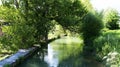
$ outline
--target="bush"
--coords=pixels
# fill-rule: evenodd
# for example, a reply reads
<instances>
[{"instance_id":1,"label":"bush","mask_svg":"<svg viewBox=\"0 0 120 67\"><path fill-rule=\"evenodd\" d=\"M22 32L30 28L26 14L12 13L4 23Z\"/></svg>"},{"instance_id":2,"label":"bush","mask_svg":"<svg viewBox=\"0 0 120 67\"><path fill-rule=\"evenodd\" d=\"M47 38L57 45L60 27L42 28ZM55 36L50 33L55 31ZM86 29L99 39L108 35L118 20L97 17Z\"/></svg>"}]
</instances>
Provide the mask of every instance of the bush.
<instances>
[{"instance_id":1,"label":"bush","mask_svg":"<svg viewBox=\"0 0 120 67\"><path fill-rule=\"evenodd\" d=\"M99 36L100 32L103 27L102 18L101 19L99 15L95 15L91 13L88 13L85 17L83 21L84 21L83 24L82 30L83 34L84 41L87 41L85 40L89 41L88 40L91 41L95 39L95 38ZM90 44L90 43L89 42L89 44Z\"/></svg>"},{"instance_id":2,"label":"bush","mask_svg":"<svg viewBox=\"0 0 120 67\"><path fill-rule=\"evenodd\" d=\"M102 19L102 15L101 17L99 13L91 14L93 13L88 13L85 17L83 21L84 21L83 24L82 30L83 34L84 43L85 45L83 49L85 51L83 53L86 55L88 55L88 52L91 56L91 54L94 55L94 54L96 50L95 48L97 47L94 47L94 43L93 43L95 39L99 36L100 32L103 27ZM93 53L93 54L92 54L92 53Z\"/></svg>"}]
</instances>

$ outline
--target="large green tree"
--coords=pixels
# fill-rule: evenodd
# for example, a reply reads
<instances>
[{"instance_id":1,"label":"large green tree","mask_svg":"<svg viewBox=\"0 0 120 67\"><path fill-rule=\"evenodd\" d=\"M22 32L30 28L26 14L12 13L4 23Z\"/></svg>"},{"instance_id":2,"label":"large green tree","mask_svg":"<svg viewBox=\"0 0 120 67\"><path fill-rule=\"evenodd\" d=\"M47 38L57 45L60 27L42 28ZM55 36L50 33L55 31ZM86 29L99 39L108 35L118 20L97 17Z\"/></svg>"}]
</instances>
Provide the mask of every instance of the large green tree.
<instances>
[{"instance_id":1,"label":"large green tree","mask_svg":"<svg viewBox=\"0 0 120 67\"><path fill-rule=\"evenodd\" d=\"M6 19L12 22L12 29L11 33L20 38L16 44L18 43L21 44L29 44L28 42L30 41L30 43L36 41L36 43L45 42L49 41L48 40L48 34L50 30L54 27L55 23L51 22L53 21L57 22L59 24L65 29L67 29L73 32L81 33L80 31L82 28L83 18L91 9L92 11L92 6L90 5L89 0L84 0L86 1L80 0L18 0L8 0L10 1L2 0L8 3L9 5L4 4L3 6L5 6L11 9L13 9L18 12L12 12L10 13L17 13L15 17L13 14L14 17ZM31 38L26 38L29 37L30 35L33 40L29 40ZM27 33L32 33L29 35L25 34ZM16 21L12 21L13 19ZM19 33L16 33L14 32L18 32ZM16 39L15 37L13 40ZM8 14L7 16L9 16ZM13 18L17 18L15 19ZM11 6L12 5L14 6ZM26 28L27 27L29 28ZM32 38L33 37L35 38ZM20 42L22 43L19 43Z\"/></svg>"},{"instance_id":2,"label":"large green tree","mask_svg":"<svg viewBox=\"0 0 120 67\"><path fill-rule=\"evenodd\" d=\"M86 13L87 15L88 9L87 11L87 6L82 4L84 3L83 2L79 0L58 0L60 1L56 0L48 0L42 1L44 0L38 1L40 0L33 1L27 0L29 1L25 1L23 2L25 6L22 6L25 8L21 11L25 10L24 14L26 17L27 19L28 17L27 22L31 22L27 24L35 25L34 26L36 29L36 36L35 36L39 42L39 40L44 40L46 41L48 37L48 33L51 28L53 27L54 23L52 23L53 20L59 23L64 29L68 29L72 31L72 32L76 31L75 32L77 31L78 32L81 27L81 25L80 27L82 21L81 20Z\"/></svg>"},{"instance_id":3,"label":"large green tree","mask_svg":"<svg viewBox=\"0 0 120 67\"><path fill-rule=\"evenodd\" d=\"M83 35L84 43L85 44L83 50L84 50L84 54L86 55L90 54L88 55L95 55L96 47L94 44L94 40L99 36L101 31L103 27L103 25L102 21L103 23L102 19L102 17L103 19L102 14L100 14L96 12L97 13L89 13L84 17L82 27L83 25L82 30Z\"/></svg>"}]
</instances>

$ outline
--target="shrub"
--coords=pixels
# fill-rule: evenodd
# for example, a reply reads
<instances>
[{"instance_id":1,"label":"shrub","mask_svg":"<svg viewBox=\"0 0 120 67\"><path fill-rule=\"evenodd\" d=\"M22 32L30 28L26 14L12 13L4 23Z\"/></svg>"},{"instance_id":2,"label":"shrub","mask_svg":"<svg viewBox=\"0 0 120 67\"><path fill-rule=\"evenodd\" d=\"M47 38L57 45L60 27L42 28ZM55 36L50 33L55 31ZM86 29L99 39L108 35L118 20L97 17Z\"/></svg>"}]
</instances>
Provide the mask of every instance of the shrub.
<instances>
[{"instance_id":1,"label":"shrub","mask_svg":"<svg viewBox=\"0 0 120 67\"><path fill-rule=\"evenodd\" d=\"M95 15L91 13L88 13L85 17L83 21L83 25L82 29L84 41L88 40L87 41L89 40L90 41L94 40L98 35L99 37L100 32L103 27L102 18L99 17L99 15ZM90 44L90 43L89 42L89 44ZM87 45L87 44L86 43L86 45Z\"/></svg>"},{"instance_id":2,"label":"shrub","mask_svg":"<svg viewBox=\"0 0 120 67\"><path fill-rule=\"evenodd\" d=\"M96 50L95 50L96 47L95 48L93 43L95 39L99 36L101 29L103 28L103 23L102 23L102 16L101 17L99 13L95 13L94 15L93 13L89 13L85 17L83 21L85 21L83 22L82 32L83 32L83 39L84 39L84 43L85 45L83 49L85 52L84 52L85 55L88 55L88 52L91 55L91 54L94 55L94 54L92 54L92 53L95 53ZM91 53L91 52L93 52Z\"/></svg>"}]
</instances>

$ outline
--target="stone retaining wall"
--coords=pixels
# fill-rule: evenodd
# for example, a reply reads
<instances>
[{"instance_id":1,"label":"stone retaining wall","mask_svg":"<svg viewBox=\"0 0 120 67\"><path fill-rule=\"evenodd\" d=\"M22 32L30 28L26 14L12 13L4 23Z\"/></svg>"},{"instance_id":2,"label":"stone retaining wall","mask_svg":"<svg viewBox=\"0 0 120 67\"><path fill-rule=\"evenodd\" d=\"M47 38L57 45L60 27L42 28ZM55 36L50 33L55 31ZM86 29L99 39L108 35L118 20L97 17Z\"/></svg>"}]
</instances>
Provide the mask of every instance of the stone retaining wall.
<instances>
[{"instance_id":1,"label":"stone retaining wall","mask_svg":"<svg viewBox=\"0 0 120 67\"><path fill-rule=\"evenodd\" d=\"M0 62L0 67L10 67L8 66L13 67L19 63L20 63L20 61L25 59L35 52L36 51L37 51L39 47L31 47L33 48L25 49L20 49L18 52L11 56L1 61Z\"/></svg>"}]
</instances>

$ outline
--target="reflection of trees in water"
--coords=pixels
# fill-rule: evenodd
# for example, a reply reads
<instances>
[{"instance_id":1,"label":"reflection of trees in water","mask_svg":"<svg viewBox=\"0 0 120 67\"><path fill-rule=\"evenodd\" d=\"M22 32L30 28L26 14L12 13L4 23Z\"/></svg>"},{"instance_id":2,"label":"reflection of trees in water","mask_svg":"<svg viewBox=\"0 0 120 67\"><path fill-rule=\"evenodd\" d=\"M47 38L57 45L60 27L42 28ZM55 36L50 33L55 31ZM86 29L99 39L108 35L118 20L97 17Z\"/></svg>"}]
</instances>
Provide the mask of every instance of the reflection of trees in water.
<instances>
[{"instance_id":1,"label":"reflection of trees in water","mask_svg":"<svg viewBox=\"0 0 120 67\"><path fill-rule=\"evenodd\" d=\"M43 48L39 50L40 51L35 54L37 55L34 55L34 56L23 63L22 64L20 67L40 67L40 66L42 67L103 67L100 63L95 60L94 59L92 55L92 57L88 56L89 57L83 57L82 53L82 49L83 45L81 45L79 38L78 40L75 38L69 39L71 40L64 38L66 39L60 40L56 40L56 42L50 44L48 47L48 50L47 48ZM46 55L48 57L49 57L48 53L49 54L53 57L51 57L51 61L48 59L48 58L45 60ZM58 59L58 62L56 62L55 59ZM50 51L50 49L53 51L52 52L48 52ZM52 66L49 64L52 63L53 65ZM51 62L50 63L49 63L48 64L49 60ZM55 62L55 64L53 64L53 63ZM74 41L76 42L71 42ZM48 62L46 62L47 60ZM49 48L50 47L52 48L50 48ZM57 63L57 66L56 65Z\"/></svg>"},{"instance_id":2,"label":"reflection of trees in water","mask_svg":"<svg viewBox=\"0 0 120 67\"><path fill-rule=\"evenodd\" d=\"M93 56L89 56L88 54L88 57L84 57L82 54L82 50L83 46L81 41L80 43L80 40L76 38L71 38L70 40L65 38L66 39L55 41L57 42L52 43L51 47L52 46L55 52L56 51L57 51L59 60L59 64L58 67L104 67L100 64L102 63L97 62L94 58Z\"/></svg>"},{"instance_id":3,"label":"reflection of trees in water","mask_svg":"<svg viewBox=\"0 0 120 67\"><path fill-rule=\"evenodd\" d=\"M104 67L101 63L96 61L96 60L91 57L87 58L82 57L81 53L77 56L71 56L63 60L59 63L58 67Z\"/></svg>"},{"instance_id":4,"label":"reflection of trees in water","mask_svg":"<svg viewBox=\"0 0 120 67\"><path fill-rule=\"evenodd\" d=\"M81 67L81 60L82 58L78 56L74 57L76 56L71 56L63 60L59 63L59 67Z\"/></svg>"},{"instance_id":5,"label":"reflection of trees in water","mask_svg":"<svg viewBox=\"0 0 120 67\"><path fill-rule=\"evenodd\" d=\"M33 57L29 57L26 61L22 62L19 66L18 64L18 67L40 67L40 66L44 67L48 67L48 65L44 60L44 56L45 56L47 52L46 53L46 49L40 49L38 53L37 51L36 53Z\"/></svg>"}]
</instances>

